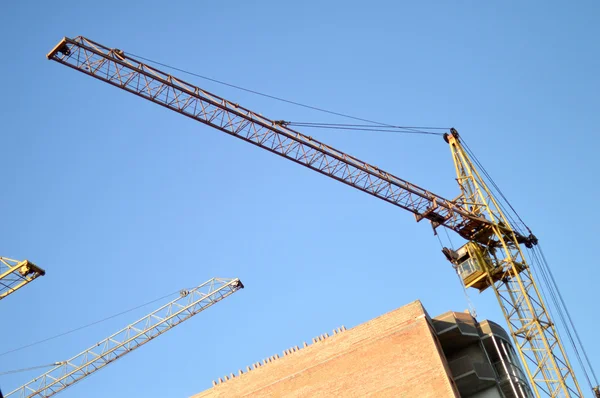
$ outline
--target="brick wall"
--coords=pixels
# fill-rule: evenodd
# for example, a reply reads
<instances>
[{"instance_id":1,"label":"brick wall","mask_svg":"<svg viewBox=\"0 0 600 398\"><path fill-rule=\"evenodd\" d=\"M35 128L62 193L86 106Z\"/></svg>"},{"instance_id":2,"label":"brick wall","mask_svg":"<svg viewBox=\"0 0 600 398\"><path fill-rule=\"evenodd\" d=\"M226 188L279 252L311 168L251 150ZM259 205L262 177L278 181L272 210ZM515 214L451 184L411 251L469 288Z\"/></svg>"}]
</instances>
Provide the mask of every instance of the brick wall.
<instances>
[{"instance_id":1,"label":"brick wall","mask_svg":"<svg viewBox=\"0 0 600 398\"><path fill-rule=\"evenodd\" d=\"M331 336L321 335L309 345L303 344L284 351L281 356L275 355L243 369L220 379L213 387L191 398L236 397L250 396L257 397L289 396L300 397L329 397L333 396L356 397L368 396L393 397L459 397L448 373L446 361L440 354L426 313L421 302L417 301L346 331L336 330Z\"/></svg>"}]
</instances>

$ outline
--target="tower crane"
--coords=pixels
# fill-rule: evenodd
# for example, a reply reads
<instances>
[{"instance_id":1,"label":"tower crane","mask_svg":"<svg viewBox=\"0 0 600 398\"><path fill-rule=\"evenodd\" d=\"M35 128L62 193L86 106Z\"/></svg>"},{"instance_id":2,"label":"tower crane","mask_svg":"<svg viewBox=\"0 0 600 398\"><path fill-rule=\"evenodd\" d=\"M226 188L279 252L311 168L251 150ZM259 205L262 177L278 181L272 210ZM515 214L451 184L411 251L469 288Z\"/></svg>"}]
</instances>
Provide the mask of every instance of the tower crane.
<instances>
[{"instance_id":1,"label":"tower crane","mask_svg":"<svg viewBox=\"0 0 600 398\"><path fill-rule=\"evenodd\" d=\"M506 215L465 149L457 131L452 129L443 136L450 147L461 193L453 200L446 199L291 128L288 122L270 119L228 100L146 64L121 50L108 47L78 35L75 39L65 37L47 54L47 58L69 67L283 157L413 213L417 222L428 220L435 231L440 227L449 228L468 242L458 250L444 249L444 254L453 264L466 286L482 291L491 287L499 302L534 393L538 396L561 397L583 397L582 393L562 343L525 258L523 246L530 248L537 244L535 235L521 233Z\"/></svg>"},{"instance_id":2,"label":"tower crane","mask_svg":"<svg viewBox=\"0 0 600 398\"><path fill-rule=\"evenodd\" d=\"M9 393L4 397L25 398L44 398L51 397L99 370L171 329L184 321L201 312L244 287L239 279L213 278L192 289L182 290L179 297L170 302L66 361L59 362L52 369Z\"/></svg>"},{"instance_id":3,"label":"tower crane","mask_svg":"<svg viewBox=\"0 0 600 398\"><path fill-rule=\"evenodd\" d=\"M31 262L27 260L20 261L4 257L0 257L0 300L4 298L39 277L45 275L45 271Z\"/></svg>"}]
</instances>

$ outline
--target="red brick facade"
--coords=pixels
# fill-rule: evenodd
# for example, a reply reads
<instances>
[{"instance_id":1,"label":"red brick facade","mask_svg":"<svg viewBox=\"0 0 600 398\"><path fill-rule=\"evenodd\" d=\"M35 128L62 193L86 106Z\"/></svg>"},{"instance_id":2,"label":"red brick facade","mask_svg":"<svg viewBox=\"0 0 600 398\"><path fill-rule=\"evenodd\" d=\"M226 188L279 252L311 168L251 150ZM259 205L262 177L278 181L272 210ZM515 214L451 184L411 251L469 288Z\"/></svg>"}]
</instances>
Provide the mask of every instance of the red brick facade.
<instances>
[{"instance_id":1,"label":"red brick facade","mask_svg":"<svg viewBox=\"0 0 600 398\"><path fill-rule=\"evenodd\" d=\"M433 331L421 302L417 301L350 329L333 335L278 358L271 357L271 361L249 371L245 368L241 376L237 370L235 376L203 392L193 396L193 398L232 397L278 397L282 396L305 397L330 397L334 396L353 397L373 396L382 397L459 397Z\"/></svg>"}]
</instances>

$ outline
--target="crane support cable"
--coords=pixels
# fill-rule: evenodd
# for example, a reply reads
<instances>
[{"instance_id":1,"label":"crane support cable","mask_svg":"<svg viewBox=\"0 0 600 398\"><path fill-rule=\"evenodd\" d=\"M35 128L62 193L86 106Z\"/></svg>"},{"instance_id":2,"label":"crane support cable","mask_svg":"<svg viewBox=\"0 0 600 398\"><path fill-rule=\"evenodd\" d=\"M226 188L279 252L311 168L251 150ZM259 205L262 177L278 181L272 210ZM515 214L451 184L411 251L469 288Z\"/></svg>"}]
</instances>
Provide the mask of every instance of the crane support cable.
<instances>
[{"instance_id":1,"label":"crane support cable","mask_svg":"<svg viewBox=\"0 0 600 398\"><path fill-rule=\"evenodd\" d=\"M417 221L424 219L431 221L434 227L442 225L457 232L466 239L472 239L476 232L491 225L490 221L476 215L456 202L443 198L365 162L331 147L297 131L276 122L239 105L165 73L127 55L121 50L109 48L80 36L74 39L65 38L48 54L48 58L186 116L267 150L414 213ZM519 234L521 239L527 239Z\"/></svg>"},{"instance_id":2,"label":"crane support cable","mask_svg":"<svg viewBox=\"0 0 600 398\"><path fill-rule=\"evenodd\" d=\"M8 350L0 353L0 357L9 354L47 342L73 333L110 320L120 316L131 312L167 298L176 294L180 293L180 289L178 291L170 293L139 305L103 318L68 330L40 340Z\"/></svg>"},{"instance_id":3,"label":"crane support cable","mask_svg":"<svg viewBox=\"0 0 600 398\"><path fill-rule=\"evenodd\" d=\"M179 297L89 348L64 362L26 384L7 394L6 398L12 396L17 397L42 396L47 398L52 396L101 369L114 361L154 339L186 320L201 312L244 287L239 279L213 278L188 291L182 291Z\"/></svg>"},{"instance_id":4,"label":"crane support cable","mask_svg":"<svg viewBox=\"0 0 600 398\"><path fill-rule=\"evenodd\" d=\"M286 99L276 96L264 93L259 91L246 88L219 80L212 78L163 63L138 55L128 52L128 54L135 58L140 59L152 64L160 66L196 77L232 88L267 98L290 104L324 113L364 122L372 123L379 126L394 127L394 126L384 123L353 116L346 114L329 110L322 108Z\"/></svg>"},{"instance_id":5,"label":"crane support cable","mask_svg":"<svg viewBox=\"0 0 600 398\"><path fill-rule=\"evenodd\" d=\"M303 125L310 126L308 125L323 126L337 126L360 127L377 127L391 129L409 129L432 130L442 130L447 131L451 129L451 127L442 127L420 126L402 126L392 125L370 124L358 124L336 123L312 122L308 122L290 121L289 123L293 125ZM439 135L443 135L443 133L438 133Z\"/></svg>"},{"instance_id":6,"label":"crane support cable","mask_svg":"<svg viewBox=\"0 0 600 398\"><path fill-rule=\"evenodd\" d=\"M543 251L541 245L537 247L541 260L541 264L546 270L549 276L550 285L556 293L560 307L558 308L562 308L566 317L569 322L570 328L573 332L574 335L581 350L594 380L594 384L598 385L599 383L591 363L583 345L576 327L575 326L567 306L559 289L555 279L552 271L547 261ZM585 372L585 367L581 366L583 367ZM564 326L568 327L567 325Z\"/></svg>"},{"instance_id":7,"label":"crane support cable","mask_svg":"<svg viewBox=\"0 0 600 398\"><path fill-rule=\"evenodd\" d=\"M467 152L474 162L483 173L495 189L512 211L512 213L517 217L520 222L522 226L524 226L529 233L531 233L530 229L525 223L508 200L502 191L484 167L482 163L480 162L464 140L463 138L462 141ZM506 211L503 209L506 214L510 215L511 213ZM513 225L518 225L517 223L513 222Z\"/></svg>"},{"instance_id":8,"label":"crane support cable","mask_svg":"<svg viewBox=\"0 0 600 398\"><path fill-rule=\"evenodd\" d=\"M49 367L62 365L64 363L62 362L55 362L50 364L34 366L25 368L17 369L6 371L0 372L0 376L4 376L5 375L19 373Z\"/></svg>"},{"instance_id":9,"label":"crane support cable","mask_svg":"<svg viewBox=\"0 0 600 398\"><path fill-rule=\"evenodd\" d=\"M391 132L403 134L417 134L428 135L443 136L442 132L426 131L422 128L412 127L391 126L365 125L339 124L327 123L312 123L290 122L285 122L286 126L309 128L333 129L340 130L364 131L381 132Z\"/></svg>"},{"instance_id":10,"label":"crane support cable","mask_svg":"<svg viewBox=\"0 0 600 398\"><path fill-rule=\"evenodd\" d=\"M592 385L587 371L582 360L577 346L573 338L569 325L566 321L564 312L559 303L556 290L552 285L549 277L548 270L541 261L537 252L537 248L533 248L531 252L532 263L537 266L537 270L546 288L547 292L551 299L549 302L544 295L544 301L552 303L558 315L558 319L554 315L552 310L552 319L556 319L559 320L575 355L587 381L591 389Z\"/></svg>"}]
</instances>

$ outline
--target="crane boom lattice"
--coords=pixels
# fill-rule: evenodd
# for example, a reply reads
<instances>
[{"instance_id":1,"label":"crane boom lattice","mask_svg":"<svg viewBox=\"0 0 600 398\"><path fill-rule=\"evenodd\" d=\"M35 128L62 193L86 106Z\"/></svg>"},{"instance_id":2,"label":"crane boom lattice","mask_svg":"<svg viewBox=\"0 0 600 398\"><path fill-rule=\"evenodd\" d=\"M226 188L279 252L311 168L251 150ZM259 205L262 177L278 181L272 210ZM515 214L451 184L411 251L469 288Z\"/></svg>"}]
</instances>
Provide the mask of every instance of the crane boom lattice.
<instances>
[{"instance_id":1,"label":"crane boom lattice","mask_svg":"<svg viewBox=\"0 0 600 398\"><path fill-rule=\"evenodd\" d=\"M414 214L417 220L428 219L436 227L442 225L457 232L466 239L472 239L481 229L490 228L490 222L484 218L476 216L456 202L441 197L352 156L344 153L301 133L286 127L284 123L274 121L132 58L122 51L109 48L80 36L73 39L65 38L47 55L48 59L56 61L205 124L258 146L409 211Z\"/></svg>"},{"instance_id":2,"label":"crane boom lattice","mask_svg":"<svg viewBox=\"0 0 600 398\"><path fill-rule=\"evenodd\" d=\"M29 261L28 260L20 261L4 257L0 257L0 300L4 298L39 277L45 275L45 271Z\"/></svg>"},{"instance_id":3,"label":"crane boom lattice","mask_svg":"<svg viewBox=\"0 0 600 398\"><path fill-rule=\"evenodd\" d=\"M556 327L551 320L541 295L534 281L532 273L516 236L502 233L496 225L510 225L510 222L461 145L457 131L453 132L445 137L449 142L464 202L469 204L477 214L485 214L495 225L492 230L494 237L491 241L496 242L485 253L490 265L482 275L487 281L470 282L481 291L491 285L499 302L533 388L537 395L542 391L550 397L584 397L580 389L557 332Z\"/></svg>"},{"instance_id":4,"label":"crane boom lattice","mask_svg":"<svg viewBox=\"0 0 600 398\"><path fill-rule=\"evenodd\" d=\"M192 289L182 291L179 297L84 351L69 359L40 376L6 395L6 398L11 397L27 398L40 397L51 397L116 360L145 344L181 323L241 289L243 285L239 279L212 278L206 282Z\"/></svg>"}]
</instances>

